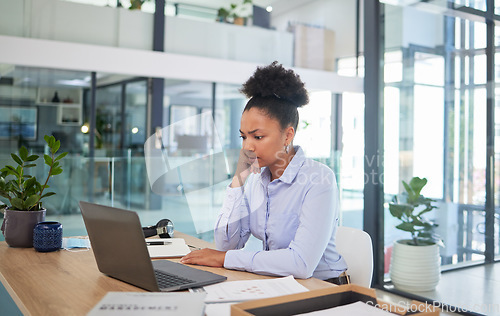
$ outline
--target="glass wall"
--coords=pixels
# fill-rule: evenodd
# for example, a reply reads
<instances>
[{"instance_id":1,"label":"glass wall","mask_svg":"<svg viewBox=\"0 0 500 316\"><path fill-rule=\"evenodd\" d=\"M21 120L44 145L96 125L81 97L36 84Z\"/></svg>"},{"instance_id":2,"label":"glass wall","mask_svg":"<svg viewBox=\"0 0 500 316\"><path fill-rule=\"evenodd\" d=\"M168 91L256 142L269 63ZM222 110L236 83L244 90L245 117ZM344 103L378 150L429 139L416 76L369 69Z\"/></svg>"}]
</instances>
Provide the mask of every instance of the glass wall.
<instances>
[{"instance_id":1,"label":"glass wall","mask_svg":"<svg viewBox=\"0 0 500 316\"><path fill-rule=\"evenodd\" d=\"M179 230L209 239L216 212L220 206L224 186L234 171L241 143L238 130L241 113L246 101L238 90L241 86L207 81L203 82L165 78L163 105L163 121L166 134L162 139L163 152L176 166L167 176L159 193L152 189L145 162L143 144L152 134L148 122L151 111L151 79L121 74L96 72L95 105L93 109L90 72L36 68L0 64L2 106L8 107L9 116L0 116L0 128L9 130L1 141L0 155L6 159L24 143L32 152L44 153L43 135L55 135L61 142L61 148L69 153L63 164L64 174L50 180L57 195L48 200L49 216L63 216L63 224L73 215L76 224L66 223L65 235L84 234L77 201L85 200L139 211L144 224L154 224L161 218L171 218ZM305 35L294 45L294 32L289 27L288 21L294 21L296 12L288 11L274 17L276 26L246 23L245 27L216 22L213 8L208 11L199 6L166 4L167 23L186 23L184 27L167 27L166 39L165 50L170 52L169 43L176 49L183 45L190 49L174 53L265 64L277 59L287 67L299 64L293 58L294 50L304 50L301 67L333 72L338 56L355 56L354 29L343 30L334 36L334 30L345 25L344 20L355 21L355 2L348 5L343 0L306 3L303 8L307 13L298 25L307 33L315 34L311 41ZM332 94L329 90L311 91L311 104L301 110L301 122L295 144L303 146L308 156L329 165L336 173L342 197L343 225L361 227L362 217L363 156L362 152L363 116L364 99L361 93ZM95 0L51 1L56 16L37 16L33 23L18 25L19 17L36 10L23 10L21 5L12 6L11 19L4 22L13 25L2 34L23 37L28 33L34 38L147 50L151 47L154 1L147 1L140 10L144 12L98 7L128 7L131 1ZM82 12L93 13L105 32L86 32L92 28ZM203 41L185 35L184 31L197 30L195 22L203 22L207 33L191 32L203 37ZM79 18L71 30L59 25L62 16ZM325 46L319 50L305 50L326 35ZM326 12L340 12L339 7L346 11L341 20L328 18ZM22 127L11 119L19 115L23 117ZM332 48L335 37L346 43ZM274 43L275 47L262 48L260 43ZM109 24L110 16L119 20L118 24ZM214 40L229 40L219 45L213 45ZM137 32L151 36L126 36ZM261 11L268 23L271 14ZM309 62L317 59L321 63L313 66ZM188 21L170 16L191 17ZM204 45L204 41L210 41L212 45ZM319 28L316 20L323 21Z\"/></svg>"},{"instance_id":2,"label":"glass wall","mask_svg":"<svg viewBox=\"0 0 500 316\"><path fill-rule=\"evenodd\" d=\"M332 109L335 120L332 131L332 137L335 138L334 144L335 156L339 158L335 162L337 172L337 178L342 198L341 201L341 225L346 226L363 229L363 205L364 197L363 190L366 183L373 180L369 175L365 174L364 167L365 160L371 164L383 163L379 160L366 158L364 151L365 102L363 93L346 92L339 95L333 96L335 102ZM362 57L350 57L340 58L337 63L337 73L340 75L354 77L359 76L364 77L364 58Z\"/></svg>"},{"instance_id":3,"label":"glass wall","mask_svg":"<svg viewBox=\"0 0 500 316\"><path fill-rule=\"evenodd\" d=\"M47 218L63 222L65 235L81 235L85 233L77 202L83 200L138 211L145 225L154 224L161 218L171 218L179 230L211 241L213 226L224 196L225 188L234 173L241 146L239 135L240 117L247 100L239 91L240 85L165 79L164 98L164 124L163 151L172 169L164 177L161 190L154 190L145 162L144 143L150 136L147 129L149 79L102 73L96 74L95 117L92 116L91 74L87 72L66 71L12 66L12 71L5 75L12 78L11 84L0 84L2 119L0 129L2 146L0 152L2 164L12 163L10 154L24 144L31 152L40 154L46 151L43 135L54 135L61 143L61 149L70 153L62 162L64 172L50 181L51 189L58 194L46 200ZM307 155L328 165L336 172L342 195L342 220L344 225L360 227L362 220L362 192L363 178L360 166L362 162L362 128L363 96L355 94L336 95L328 91L311 91L310 104L300 110L300 122L295 143L303 147ZM35 171L43 176L44 166ZM342 102L346 102L350 105L342 111ZM93 119L96 129L90 131Z\"/></svg>"},{"instance_id":4,"label":"glass wall","mask_svg":"<svg viewBox=\"0 0 500 316\"><path fill-rule=\"evenodd\" d=\"M147 194L147 179L145 175L143 155L144 155L144 142L148 133L146 129L147 115L147 80L142 78L124 80L118 76L117 82L98 85L96 91L95 128L94 132L88 131L85 135L86 139L85 148L89 147L89 138L94 136L94 180L93 193L94 198L99 200L110 201L112 205L129 208L133 206L140 207L146 204ZM83 126L88 127L90 121L91 103L91 91L87 88L84 93L85 97L84 110L86 120Z\"/></svg>"},{"instance_id":5,"label":"glass wall","mask_svg":"<svg viewBox=\"0 0 500 316\"><path fill-rule=\"evenodd\" d=\"M385 15L384 42L385 49L384 74L384 192L386 201L385 220L385 272L388 272L392 244L396 240L409 237L409 233L394 228L400 222L389 213L387 206L394 196L404 191L402 180L407 182L414 176L427 178L428 182L421 194L436 200L437 209L430 212L428 218L438 225L434 232L441 236L445 245L440 251L443 271L469 264L486 262L486 240L494 240L494 254L499 255L499 209L495 207L494 223L486 218L488 163L488 136L487 123L489 119L487 89L497 85L487 81L487 35L486 22L481 22L481 12L475 12L479 16L454 14L452 10L444 15L437 5L424 4L412 6L399 6L384 4ZM496 142L494 163L495 205L498 204L498 142ZM470 7L485 11L485 2L476 2ZM498 92L495 88L494 107L498 110ZM448 6L458 10L464 9L456 3ZM495 114L495 130L498 130L498 120ZM485 229L489 225L494 226L492 230ZM496 131L494 137L498 139Z\"/></svg>"},{"instance_id":6,"label":"glass wall","mask_svg":"<svg viewBox=\"0 0 500 316\"><path fill-rule=\"evenodd\" d=\"M239 144L238 133L240 113L245 100L237 91L237 87L227 85L204 82L182 81L167 80L165 90L165 105L166 117L163 138L164 148L163 153L170 166L167 177L171 187L166 194L162 194L162 206L169 218L183 226L178 227L184 232L191 233L208 240L213 240L213 227L216 217L221 206L225 187L228 183L236 162L232 148L238 148Z\"/></svg>"},{"instance_id":7,"label":"glass wall","mask_svg":"<svg viewBox=\"0 0 500 316\"><path fill-rule=\"evenodd\" d=\"M2 82L0 86L0 108L2 120L0 124L0 165L16 165L10 156L10 152L17 152L19 147L24 146L33 154L43 155L48 150L43 139L44 135L54 135L61 143L61 151L66 151L70 154L60 162L64 171L61 175L51 178L49 182L50 190L56 192L56 195L45 199L44 204L48 211L48 215L56 217L63 216L76 219L68 223L66 228L69 233L78 235L84 232L81 216L73 216L77 208L77 201L83 198L88 176L86 169L87 159L84 146L85 138L81 131L83 120L82 113L83 95L82 91L89 83L90 76L89 72L65 71L25 67L13 65L2 65ZM38 158L38 167L32 169L32 173L41 181L46 180L47 172L42 158Z\"/></svg>"},{"instance_id":8,"label":"glass wall","mask_svg":"<svg viewBox=\"0 0 500 316\"><path fill-rule=\"evenodd\" d=\"M334 96L337 101L332 108L335 112L332 133L333 143L332 158L330 167L336 172L339 189L341 193L341 225L346 226L363 229L363 188L366 181L368 181L363 170L364 160L364 95L355 93L342 93L344 94Z\"/></svg>"}]
</instances>

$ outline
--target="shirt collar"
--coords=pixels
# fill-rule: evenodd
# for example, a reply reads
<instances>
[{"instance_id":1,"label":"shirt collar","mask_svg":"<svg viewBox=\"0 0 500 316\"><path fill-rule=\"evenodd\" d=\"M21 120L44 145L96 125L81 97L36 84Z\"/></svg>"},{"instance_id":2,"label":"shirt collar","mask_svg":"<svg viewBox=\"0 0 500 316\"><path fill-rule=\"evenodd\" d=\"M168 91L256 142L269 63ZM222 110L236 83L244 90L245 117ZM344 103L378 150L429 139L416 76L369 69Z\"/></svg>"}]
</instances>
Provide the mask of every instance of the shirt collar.
<instances>
[{"instance_id":1,"label":"shirt collar","mask_svg":"<svg viewBox=\"0 0 500 316\"><path fill-rule=\"evenodd\" d=\"M294 146L295 154L294 156L286 168L284 172L280 178L277 178L282 182L290 184L294 180L298 173L306 158L304 152L300 146ZM268 167L265 167L261 173L260 177L262 183L269 183L270 179L270 171Z\"/></svg>"}]
</instances>

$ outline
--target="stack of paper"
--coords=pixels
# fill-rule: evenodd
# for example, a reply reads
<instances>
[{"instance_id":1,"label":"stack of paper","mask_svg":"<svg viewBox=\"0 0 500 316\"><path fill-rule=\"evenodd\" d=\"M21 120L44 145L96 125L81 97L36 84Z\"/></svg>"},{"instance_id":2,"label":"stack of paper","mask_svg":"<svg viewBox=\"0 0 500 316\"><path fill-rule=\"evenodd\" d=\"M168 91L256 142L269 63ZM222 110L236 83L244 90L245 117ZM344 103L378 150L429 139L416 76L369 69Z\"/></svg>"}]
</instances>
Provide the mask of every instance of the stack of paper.
<instances>
[{"instance_id":1,"label":"stack of paper","mask_svg":"<svg viewBox=\"0 0 500 316\"><path fill-rule=\"evenodd\" d=\"M189 253L190 250L183 238L147 238L146 241L149 254L151 258L162 258L177 257L181 257Z\"/></svg>"},{"instance_id":2,"label":"stack of paper","mask_svg":"<svg viewBox=\"0 0 500 316\"><path fill-rule=\"evenodd\" d=\"M272 279L248 280L224 282L203 287L203 291L207 293L205 299L206 307L205 312L207 316L230 316L230 306L235 303L249 300L266 298L284 295L305 292L309 290L303 286L294 279L292 275L287 277ZM193 290L192 291L199 291L200 289Z\"/></svg>"}]
</instances>

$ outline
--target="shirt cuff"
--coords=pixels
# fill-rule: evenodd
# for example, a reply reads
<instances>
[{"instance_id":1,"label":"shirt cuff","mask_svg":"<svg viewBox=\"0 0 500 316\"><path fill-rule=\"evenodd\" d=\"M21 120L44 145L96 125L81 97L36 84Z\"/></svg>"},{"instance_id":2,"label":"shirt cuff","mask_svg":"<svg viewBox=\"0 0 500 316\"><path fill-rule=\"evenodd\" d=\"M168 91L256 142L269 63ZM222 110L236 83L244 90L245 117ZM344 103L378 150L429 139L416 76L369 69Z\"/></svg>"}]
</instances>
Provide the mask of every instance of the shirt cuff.
<instances>
[{"instance_id":1,"label":"shirt cuff","mask_svg":"<svg viewBox=\"0 0 500 316\"><path fill-rule=\"evenodd\" d=\"M229 239L227 230L227 226L230 221L230 217L235 215L232 213L238 210L241 204L241 200L243 196L241 188L232 188L228 186L226 189L226 193L218 219L215 226L215 233L221 235L226 243Z\"/></svg>"},{"instance_id":2,"label":"shirt cuff","mask_svg":"<svg viewBox=\"0 0 500 316\"><path fill-rule=\"evenodd\" d=\"M236 197L241 196L243 192L244 186L238 187L231 187L231 183L227 185L226 190L226 196L231 197L235 196Z\"/></svg>"},{"instance_id":3,"label":"shirt cuff","mask_svg":"<svg viewBox=\"0 0 500 316\"><path fill-rule=\"evenodd\" d=\"M232 211L233 209L238 207L241 202L236 205L235 204L235 203L240 201L243 194L243 190L242 187L235 188L231 188L229 185L226 189L226 194L224 200L223 199L222 211L228 215L227 213Z\"/></svg>"},{"instance_id":4,"label":"shirt cuff","mask_svg":"<svg viewBox=\"0 0 500 316\"><path fill-rule=\"evenodd\" d=\"M224 263L224 268L236 270L241 270L245 271L252 272L252 264L253 258L257 253L257 251L237 250L230 250L226 252Z\"/></svg>"}]
</instances>

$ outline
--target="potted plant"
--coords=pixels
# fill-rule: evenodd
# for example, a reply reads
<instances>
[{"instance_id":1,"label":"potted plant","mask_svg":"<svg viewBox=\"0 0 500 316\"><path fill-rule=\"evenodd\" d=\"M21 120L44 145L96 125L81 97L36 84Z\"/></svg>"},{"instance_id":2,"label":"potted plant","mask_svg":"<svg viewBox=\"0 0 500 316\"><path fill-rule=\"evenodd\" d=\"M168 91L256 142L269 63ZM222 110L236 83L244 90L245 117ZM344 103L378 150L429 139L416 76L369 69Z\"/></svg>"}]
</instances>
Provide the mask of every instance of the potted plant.
<instances>
[{"instance_id":1,"label":"potted plant","mask_svg":"<svg viewBox=\"0 0 500 316\"><path fill-rule=\"evenodd\" d=\"M218 10L217 16L217 20L221 22L231 22L238 25L246 25L246 19L252 16L253 4L252 0L243 0L241 4L231 3L229 9L222 7Z\"/></svg>"},{"instance_id":2,"label":"potted plant","mask_svg":"<svg viewBox=\"0 0 500 316\"><path fill-rule=\"evenodd\" d=\"M225 8L222 7L218 9L217 16L217 21L220 22L226 23L228 22L227 18L228 19L230 12Z\"/></svg>"},{"instance_id":3,"label":"potted plant","mask_svg":"<svg viewBox=\"0 0 500 316\"><path fill-rule=\"evenodd\" d=\"M11 157L18 166L5 165L0 171L0 194L1 200L6 204L0 205L0 210L4 213L4 217L1 228L8 245L12 247L32 247L33 243L33 229L38 222L44 221L46 211L42 206L42 200L47 197L54 195L54 192L45 192L49 188L48 183L51 177L62 173L63 170L60 165L60 160L67 155L67 151L56 156L60 146L60 141L51 136L46 135L44 139L50 149L50 154L44 154L44 162L48 167L47 176L41 184L37 178L29 173L29 169L37 166L38 155L30 155L26 147L22 146L19 150L19 154L11 153Z\"/></svg>"},{"instance_id":4,"label":"potted plant","mask_svg":"<svg viewBox=\"0 0 500 316\"><path fill-rule=\"evenodd\" d=\"M427 178L413 177L408 183L402 181L405 191L401 196L396 195L389 205L390 214L401 221L395 228L410 233L411 238L399 240L395 241L393 246L390 269L390 274L392 282L397 288L407 291L429 291L435 289L440 279L440 263L439 246L443 244L441 238L432 231L437 225L426 219L424 215L436 208L432 203L436 201L421 195L421 191L427 183Z\"/></svg>"},{"instance_id":5,"label":"potted plant","mask_svg":"<svg viewBox=\"0 0 500 316\"><path fill-rule=\"evenodd\" d=\"M148 0L131 0L129 10L141 10L143 4L147 1L150 1Z\"/></svg>"}]
</instances>

